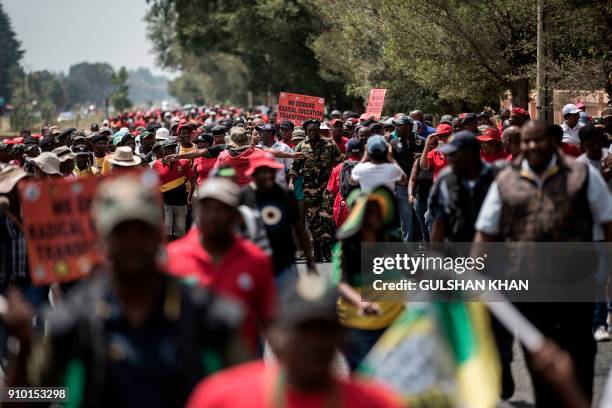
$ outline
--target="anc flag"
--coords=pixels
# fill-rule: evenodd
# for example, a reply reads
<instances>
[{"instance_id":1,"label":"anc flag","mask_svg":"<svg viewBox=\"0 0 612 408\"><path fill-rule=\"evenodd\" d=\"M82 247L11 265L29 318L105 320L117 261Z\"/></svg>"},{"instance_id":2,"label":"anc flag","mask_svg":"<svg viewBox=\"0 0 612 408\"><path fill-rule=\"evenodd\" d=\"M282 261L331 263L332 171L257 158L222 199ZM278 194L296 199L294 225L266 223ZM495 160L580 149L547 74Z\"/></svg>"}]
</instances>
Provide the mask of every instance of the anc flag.
<instances>
[{"instance_id":1,"label":"anc flag","mask_svg":"<svg viewBox=\"0 0 612 408\"><path fill-rule=\"evenodd\" d=\"M489 322L488 312L483 304L474 302L425 302L409 304L407 309L386 331L363 362L359 370L360 374L383 382L405 397L410 407L459 407L482 408L494 407L499 399L500 385L500 371L498 358Z\"/></svg>"}]
</instances>

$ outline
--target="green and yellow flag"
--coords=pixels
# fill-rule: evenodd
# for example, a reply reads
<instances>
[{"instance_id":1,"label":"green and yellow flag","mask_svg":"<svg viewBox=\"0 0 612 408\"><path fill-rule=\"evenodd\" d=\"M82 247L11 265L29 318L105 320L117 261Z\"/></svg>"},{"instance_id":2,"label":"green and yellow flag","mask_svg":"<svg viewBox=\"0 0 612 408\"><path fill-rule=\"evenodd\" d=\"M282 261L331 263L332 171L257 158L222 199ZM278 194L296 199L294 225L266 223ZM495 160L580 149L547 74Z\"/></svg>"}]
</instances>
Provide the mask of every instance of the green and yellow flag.
<instances>
[{"instance_id":1,"label":"green and yellow flag","mask_svg":"<svg viewBox=\"0 0 612 408\"><path fill-rule=\"evenodd\" d=\"M499 362L490 326L489 316L484 304L473 302L426 302L410 304L405 312L388 329L363 362L360 373L385 383L406 399L410 407L456 407L485 408L494 407L499 400L501 380Z\"/></svg>"}]
</instances>

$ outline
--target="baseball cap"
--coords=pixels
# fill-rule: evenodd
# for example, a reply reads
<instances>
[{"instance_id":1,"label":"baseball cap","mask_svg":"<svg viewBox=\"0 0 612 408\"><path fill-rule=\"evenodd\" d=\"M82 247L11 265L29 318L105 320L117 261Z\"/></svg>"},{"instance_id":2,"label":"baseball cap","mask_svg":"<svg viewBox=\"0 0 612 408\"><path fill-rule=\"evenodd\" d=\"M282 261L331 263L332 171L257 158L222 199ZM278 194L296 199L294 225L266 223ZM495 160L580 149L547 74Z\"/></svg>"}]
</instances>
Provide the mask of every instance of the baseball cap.
<instances>
[{"instance_id":1,"label":"baseball cap","mask_svg":"<svg viewBox=\"0 0 612 408\"><path fill-rule=\"evenodd\" d=\"M60 160L56 154L51 152L43 152L38 156L34 158L28 159L32 162L42 171L47 174L53 174L62 175L59 169L60 165Z\"/></svg>"},{"instance_id":2,"label":"baseball cap","mask_svg":"<svg viewBox=\"0 0 612 408\"><path fill-rule=\"evenodd\" d=\"M336 118L336 119L331 120L330 122L330 126L333 127L337 124L343 125L343 123L341 119Z\"/></svg>"},{"instance_id":3,"label":"baseball cap","mask_svg":"<svg viewBox=\"0 0 612 408\"><path fill-rule=\"evenodd\" d=\"M249 161L249 166L245 173L246 176L251 176L258 168L262 167L266 167L274 169L284 169L284 164L277 162L269 153L264 153L251 158Z\"/></svg>"},{"instance_id":4,"label":"baseball cap","mask_svg":"<svg viewBox=\"0 0 612 408\"><path fill-rule=\"evenodd\" d=\"M293 130L292 135L291 141L300 141L305 139L305 131L301 128L298 127Z\"/></svg>"},{"instance_id":5,"label":"baseball cap","mask_svg":"<svg viewBox=\"0 0 612 408\"><path fill-rule=\"evenodd\" d=\"M483 142L495 140L501 140L501 136L499 131L497 128L493 127L487 127L483 132L483 134L476 137L476 139Z\"/></svg>"},{"instance_id":6,"label":"baseball cap","mask_svg":"<svg viewBox=\"0 0 612 408\"><path fill-rule=\"evenodd\" d=\"M404 115L398 117L393 119L393 124L398 125L414 125L414 121L411 117Z\"/></svg>"},{"instance_id":7,"label":"baseball cap","mask_svg":"<svg viewBox=\"0 0 612 408\"><path fill-rule=\"evenodd\" d=\"M117 131L113 136L112 140L112 144L116 146L122 141L123 137L129 134L128 132L122 131Z\"/></svg>"},{"instance_id":8,"label":"baseball cap","mask_svg":"<svg viewBox=\"0 0 612 408\"><path fill-rule=\"evenodd\" d=\"M513 116L522 118L528 120L530 117L529 113L523 108L521 107L513 107L511 111L510 117L511 116Z\"/></svg>"},{"instance_id":9,"label":"baseball cap","mask_svg":"<svg viewBox=\"0 0 612 408\"><path fill-rule=\"evenodd\" d=\"M323 130L327 130L331 129L328 123L327 122L323 122L322 124L321 122L320 129Z\"/></svg>"},{"instance_id":10,"label":"baseball cap","mask_svg":"<svg viewBox=\"0 0 612 408\"><path fill-rule=\"evenodd\" d=\"M448 123L440 123L436 128L436 135L438 135L442 136L449 135L452 133L452 126L447 124Z\"/></svg>"},{"instance_id":11,"label":"baseball cap","mask_svg":"<svg viewBox=\"0 0 612 408\"><path fill-rule=\"evenodd\" d=\"M581 109L585 107L585 103L581 100L577 100L575 103L575 106L579 109Z\"/></svg>"},{"instance_id":12,"label":"baseball cap","mask_svg":"<svg viewBox=\"0 0 612 408\"><path fill-rule=\"evenodd\" d=\"M299 273L288 282L285 290L281 292L279 313L276 322L280 327L289 328L296 327L304 323L315 321L325 321L340 327L336 304L338 296L337 291L330 285L326 282L324 278L317 274L303 273Z\"/></svg>"},{"instance_id":13,"label":"baseball cap","mask_svg":"<svg viewBox=\"0 0 612 408\"><path fill-rule=\"evenodd\" d=\"M110 135L113 133L111 128L107 127L103 127L101 128L100 128L99 132L100 134L107 133Z\"/></svg>"},{"instance_id":14,"label":"baseball cap","mask_svg":"<svg viewBox=\"0 0 612 408\"><path fill-rule=\"evenodd\" d=\"M581 112L580 109L573 104L567 104L563 107L562 112L563 116L570 114L577 114Z\"/></svg>"},{"instance_id":15,"label":"baseball cap","mask_svg":"<svg viewBox=\"0 0 612 408\"><path fill-rule=\"evenodd\" d=\"M380 135L375 135L368 138L367 143L367 150L369 154L379 154L383 153L387 151L387 143L384 137Z\"/></svg>"},{"instance_id":16,"label":"baseball cap","mask_svg":"<svg viewBox=\"0 0 612 408\"><path fill-rule=\"evenodd\" d=\"M140 221L154 227L161 227L161 212L158 204L155 188L157 184L155 174L148 170L139 178L127 175L106 181L101 183L94 197L92 205L92 211L97 230L104 236L108 235L120 224L127 221ZM147 186L145 174L154 182Z\"/></svg>"},{"instance_id":17,"label":"baseball cap","mask_svg":"<svg viewBox=\"0 0 612 408\"><path fill-rule=\"evenodd\" d=\"M294 126L292 122L288 121L283 121L280 125L280 129L287 130L293 130L294 128Z\"/></svg>"},{"instance_id":18,"label":"baseball cap","mask_svg":"<svg viewBox=\"0 0 612 408\"><path fill-rule=\"evenodd\" d=\"M174 148L178 146L178 142L177 142L176 138L172 137L165 140L162 144L162 148L174 147Z\"/></svg>"},{"instance_id":19,"label":"baseball cap","mask_svg":"<svg viewBox=\"0 0 612 408\"><path fill-rule=\"evenodd\" d=\"M154 133L147 130L143 130L139 135L139 136L141 140L148 137L153 136L154 136Z\"/></svg>"},{"instance_id":20,"label":"baseball cap","mask_svg":"<svg viewBox=\"0 0 612 408\"><path fill-rule=\"evenodd\" d=\"M210 130L213 135L225 135L226 131L226 129L224 126L218 125L214 125Z\"/></svg>"},{"instance_id":21,"label":"baseball cap","mask_svg":"<svg viewBox=\"0 0 612 408\"><path fill-rule=\"evenodd\" d=\"M347 152L347 154L351 155L352 154L361 154L363 151L363 146L361 142L357 139L354 139L354 138L349 140L346 146Z\"/></svg>"},{"instance_id":22,"label":"baseball cap","mask_svg":"<svg viewBox=\"0 0 612 408\"><path fill-rule=\"evenodd\" d=\"M269 132L273 134L277 133L276 132L276 128L272 124L266 123L265 124L259 125L256 126L255 129L260 132Z\"/></svg>"},{"instance_id":23,"label":"baseball cap","mask_svg":"<svg viewBox=\"0 0 612 408\"><path fill-rule=\"evenodd\" d=\"M477 118L476 114L472 113L465 113L467 114L463 114L463 116L460 115L461 119L461 125L463 125L467 122L471 120L476 120Z\"/></svg>"},{"instance_id":24,"label":"baseball cap","mask_svg":"<svg viewBox=\"0 0 612 408\"><path fill-rule=\"evenodd\" d=\"M237 207L239 203L240 188L237 184L230 180L222 177L212 177L214 178L209 178L203 182L197 191L197 200L199 201L206 198L214 199L232 207Z\"/></svg>"},{"instance_id":25,"label":"baseball cap","mask_svg":"<svg viewBox=\"0 0 612 408\"><path fill-rule=\"evenodd\" d=\"M450 154L455 152L460 149L478 150L480 149L480 145L474 133L469 131L460 131L453 136L452 140L441 147L437 149L440 153L445 154Z\"/></svg>"},{"instance_id":26,"label":"baseball cap","mask_svg":"<svg viewBox=\"0 0 612 408\"><path fill-rule=\"evenodd\" d=\"M443 115L440 120L440 123L445 123L449 125L452 125L453 116L449 114L445 114L447 115Z\"/></svg>"},{"instance_id":27,"label":"baseball cap","mask_svg":"<svg viewBox=\"0 0 612 408\"><path fill-rule=\"evenodd\" d=\"M158 129L157 128L155 135L155 139L158 140L164 140L168 139L170 134L168 129L162 127Z\"/></svg>"}]
</instances>

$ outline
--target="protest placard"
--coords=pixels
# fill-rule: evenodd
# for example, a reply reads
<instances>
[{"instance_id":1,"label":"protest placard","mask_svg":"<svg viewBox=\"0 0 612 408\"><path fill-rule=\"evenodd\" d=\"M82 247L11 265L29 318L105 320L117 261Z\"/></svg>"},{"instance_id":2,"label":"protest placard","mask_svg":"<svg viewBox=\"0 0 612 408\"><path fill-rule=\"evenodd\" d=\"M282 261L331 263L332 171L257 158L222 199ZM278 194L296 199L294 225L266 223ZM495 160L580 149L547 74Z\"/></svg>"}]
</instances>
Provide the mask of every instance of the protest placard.
<instances>
[{"instance_id":1,"label":"protest placard","mask_svg":"<svg viewBox=\"0 0 612 408\"><path fill-rule=\"evenodd\" d=\"M31 278L34 285L40 286L56 282L64 282L76 280L88 275L93 267L102 260L101 243L96 232L91 212L91 204L96 191L103 179L95 177L87 177L70 180L52 181L43 182L29 181L19 184L19 191L23 208L24 230L26 239ZM133 177L139 177L142 183L147 183L157 191L158 186L157 177L153 171L128 173Z\"/></svg>"},{"instance_id":2,"label":"protest placard","mask_svg":"<svg viewBox=\"0 0 612 408\"><path fill-rule=\"evenodd\" d=\"M384 104L385 94L386 96L386 89L372 89L369 97L367 107L366 114L370 115L377 120L379 120L381 116Z\"/></svg>"},{"instance_id":3,"label":"protest placard","mask_svg":"<svg viewBox=\"0 0 612 408\"><path fill-rule=\"evenodd\" d=\"M322 120L324 115L325 98L319 97L281 92L279 96L277 120L279 123L285 121L290 121L296 126L301 126L304 121L311 119L317 119Z\"/></svg>"}]
</instances>

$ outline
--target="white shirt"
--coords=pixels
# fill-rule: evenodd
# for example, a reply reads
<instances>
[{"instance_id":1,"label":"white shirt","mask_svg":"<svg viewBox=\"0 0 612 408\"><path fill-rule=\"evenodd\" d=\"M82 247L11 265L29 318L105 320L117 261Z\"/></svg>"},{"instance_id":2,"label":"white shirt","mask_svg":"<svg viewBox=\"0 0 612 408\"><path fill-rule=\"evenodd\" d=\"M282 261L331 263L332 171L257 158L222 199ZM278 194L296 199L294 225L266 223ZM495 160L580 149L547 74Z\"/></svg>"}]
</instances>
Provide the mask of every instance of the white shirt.
<instances>
[{"instance_id":1,"label":"white shirt","mask_svg":"<svg viewBox=\"0 0 612 408\"><path fill-rule=\"evenodd\" d=\"M284 169L279 169L276 176L276 182L282 185L287 185L285 175L290 169L292 165L292 159L288 158L275 158L276 162L283 164ZM293 153L293 150L286 144L280 141L276 141L271 147L271 149L279 151L286 153ZM261 145L264 149L267 146Z\"/></svg>"},{"instance_id":2,"label":"white shirt","mask_svg":"<svg viewBox=\"0 0 612 408\"><path fill-rule=\"evenodd\" d=\"M561 126L563 131L563 135L562 142L572 144L578 146L580 145L580 140L578 134L580 129L584 126L579 123L573 128L569 127L565 121Z\"/></svg>"},{"instance_id":3,"label":"white shirt","mask_svg":"<svg viewBox=\"0 0 612 408\"><path fill-rule=\"evenodd\" d=\"M599 172L591 166L588 166L589 175L588 176L587 197L591 211L594 225L602 225L612 221L612 196ZM497 183L493 182L485 198L475 225L475 230L492 235L498 235L500 230L499 225L502 207L502 201ZM545 181L541 179L532 171L525 158L521 164L522 169L528 171L540 189ZM547 167L547 170L556 164L556 156L553 156ZM592 238L597 241L597 236Z\"/></svg>"},{"instance_id":4,"label":"white shirt","mask_svg":"<svg viewBox=\"0 0 612 408\"><path fill-rule=\"evenodd\" d=\"M362 190L368 192L379 186L384 185L392 191L394 190L396 181L400 180L403 174L401 169L396 164L387 163L375 164L371 162L365 162L363 163L359 163L352 169L351 178L359 183Z\"/></svg>"},{"instance_id":5,"label":"white shirt","mask_svg":"<svg viewBox=\"0 0 612 408\"><path fill-rule=\"evenodd\" d=\"M606 157L609 153L609 149L602 148L602 159L596 160L592 160L587 157L586 153L583 154L576 159L576 161L585 163L591 166L596 169L599 174L601 171L601 160ZM593 238L596 242L604 239L603 228L599 225L593 225ZM612 192L612 178L607 184L609 192Z\"/></svg>"}]
</instances>

